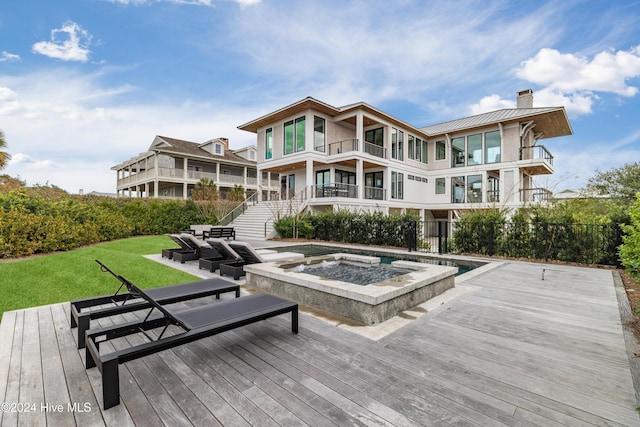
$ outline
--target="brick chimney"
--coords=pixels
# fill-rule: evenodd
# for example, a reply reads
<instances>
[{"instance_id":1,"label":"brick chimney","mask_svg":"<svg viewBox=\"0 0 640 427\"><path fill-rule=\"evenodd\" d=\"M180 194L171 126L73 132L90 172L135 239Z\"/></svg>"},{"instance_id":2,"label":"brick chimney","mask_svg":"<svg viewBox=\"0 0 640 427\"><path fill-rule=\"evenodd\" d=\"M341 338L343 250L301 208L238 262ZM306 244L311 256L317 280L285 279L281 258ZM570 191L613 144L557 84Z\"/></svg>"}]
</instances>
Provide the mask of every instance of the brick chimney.
<instances>
[{"instance_id":1,"label":"brick chimney","mask_svg":"<svg viewBox=\"0 0 640 427\"><path fill-rule=\"evenodd\" d=\"M532 89L527 89L525 90L519 91L517 94L517 108L533 108L533 93Z\"/></svg>"}]
</instances>

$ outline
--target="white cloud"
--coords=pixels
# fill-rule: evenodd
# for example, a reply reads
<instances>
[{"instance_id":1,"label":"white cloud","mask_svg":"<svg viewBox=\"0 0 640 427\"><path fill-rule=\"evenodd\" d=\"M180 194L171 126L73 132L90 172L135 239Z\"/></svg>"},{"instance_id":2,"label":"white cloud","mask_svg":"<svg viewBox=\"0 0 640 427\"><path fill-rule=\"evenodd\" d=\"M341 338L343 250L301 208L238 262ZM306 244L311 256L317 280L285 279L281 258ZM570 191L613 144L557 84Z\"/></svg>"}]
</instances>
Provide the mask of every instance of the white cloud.
<instances>
[{"instance_id":1,"label":"white cloud","mask_svg":"<svg viewBox=\"0 0 640 427\"><path fill-rule=\"evenodd\" d=\"M515 108L516 106L515 101L506 100L499 97L499 95L494 94L482 98L478 103L470 106L470 111L472 115L482 114L483 113L496 110L503 109Z\"/></svg>"},{"instance_id":2,"label":"white cloud","mask_svg":"<svg viewBox=\"0 0 640 427\"><path fill-rule=\"evenodd\" d=\"M66 21L62 27L51 31L51 40L38 42L32 46L32 52L46 56L67 61L74 61L87 62L91 52L88 48L92 38L90 34L79 25L71 21Z\"/></svg>"},{"instance_id":3,"label":"white cloud","mask_svg":"<svg viewBox=\"0 0 640 427\"><path fill-rule=\"evenodd\" d=\"M571 54L563 54L554 49L541 49L534 57L523 62L516 72L517 76L523 79L534 83L563 93L581 91L590 91L609 92L628 97L638 94L638 88L627 85L627 80L640 76L640 45L627 51L607 51L598 53L591 59Z\"/></svg>"},{"instance_id":4,"label":"white cloud","mask_svg":"<svg viewBox=\"0 0 640 427\"><path fill-rule=\"evenodd\" d=\"M141 5L159 3L165 3L180 4L200 6L215 7L213 0L104 0L111 3L116 3L126 5ZM261 2L263 0L226 0L239 4L241 8L246 8L246 7L255 5Z\"/></svg>"},{"instance_id":5,"label":"white cloud","mask_svg":"<svg viewBox=\"0 0 640 427\"><path fill-rule=\"evenodd\" d=\"M16 62L21 60L20 56L16 54L12 54L8 52L4 51L3 50L0 54L0 62Z\"/></svg>"}]
</instances>

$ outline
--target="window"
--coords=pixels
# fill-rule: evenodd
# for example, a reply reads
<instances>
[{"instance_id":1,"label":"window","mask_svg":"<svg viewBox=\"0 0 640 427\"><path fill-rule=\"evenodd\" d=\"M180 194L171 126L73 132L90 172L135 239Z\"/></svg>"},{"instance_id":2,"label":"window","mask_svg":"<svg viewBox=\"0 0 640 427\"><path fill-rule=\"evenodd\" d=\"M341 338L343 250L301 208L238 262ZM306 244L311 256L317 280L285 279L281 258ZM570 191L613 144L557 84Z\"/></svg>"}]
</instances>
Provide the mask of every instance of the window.
<instances>
[{"instance_id":1,"label":"window","mask_svg":"<svg viewBox=\"0 0 640 427\"><path fill-rule=\"evenodd\" d=\"M392 146L391 151L392 149L392 159L403 160L403 146L404 132L396 129L392 128L391 134Z\"/></svg>"},{"instance_id":2,"label":"window","mask_svg":"<svg viewBox=\"0 0 640 427\"><path fill-rule=\"evenodd\" d=\"M379 171L380 172L371 172L365 173L365 184L364 193L365 199L381 200L385 200L385 191L383 187L383 172Z\"/></svg>"},{"instance_id":3,"label":"window","mask_svg":"<svg viewBox=\"0 0 640 427\"><path fill-rule=\"evenodd\" d=\"M273 155L273 130L274 129L270 128L266 130L265 135L265 159L271 159Z\"/></svg>"},{"instance_id":4,"label":"window","mask_svg":"<svg viewBox=\"0 0 640 427\"><path fill-rule=\"evenodd\" d=\"M322 118L314 116L314 150L324 152L325 150L325 120Z\"/></svg>"},{"instance_id":5,"label":"window","mask_svg":"<svg viewBox=\"0 0 640 427\"><path fill-rule=\"evenodd\" d=\"M482 175L473 175L467 177L467 202L472 203L478 203L482 202Z\"/></svg>"},{"instance_id":6,"label":"window","mask_svg":"<svg viewBox=\"0 0 640 427\"><path fill-rule=\"evenodd\" d=\"M284 123L284 153L289 154L296 152L303 151L305 147L305 117L300 117L300 118Z\"/></svg>"},{"instance_id":7,"label":"window","mask_svg":"<svg viewBox=\"0 0 640 427\"><path fill-rule=\"evenodd\" d=\"M221 144L215 144L215 154L221 154L222 150L222 148Z\"/></svg>"},{"instance_id":8,"label":"window","mask_svg":"<svg viewBox=\"0 0 640 427\"><path fill-rule=\"evenodd\" d=\"M421 162L424 163L428 163L428 142L425 140L423 140L422 142L422 146L421 153L422 151Z\"/></svg>"},{"instance_id":9,"label":"window","mask_svg":"<svg viewBox=\"0 0 640 427\"><path fill-rule=\"evenodd\" d=\"M422 160L421 159L421 155L422 151L421 150L422 146L422 142L420 138L415 138L415 148L414 155L415 155L414 159L418 161Z\"/></svg>"},{"instance_id":10,"label":"window","mask_svg":"<svg viewBox=\"0 0 640 427\"><path fill-rule=\"evenodd\" d=\"M464 203L465 199L465 176L459 176L451 178L452 196L452 203Z\"/></svg>"},{"instance_id":11,"label":"window","mask_svg":"<svg viewBox=\"0 0 640 427\"><path fill-rule=\"evenodd\" d=\"M451 143L452 163L452 167L458 167L465 166L465 138L463 137L453 138Z\"/></svg>"},{"instance_id":12,"label":"window","mask_svg":"<svg viewBox=\"0 0 640 427\"><path fill-rule=\"evenodd\" d=\"M255 160L255 151L251 150L250 152L249 150L249 156L250 160Z\"/></svg>"},{"instance_id":13,"label":"window","mask_svg":"<svg viewBox=\"0 0 640 427\"><path fill-rule=\"evenodd\" d=\"M365 141L372 144L382 147L383 145L384 138L383 137L383 128L376 128L378 129L368 130L365 133Z\"/></svg>"},{"instance_id":14,"label":"window","mask_svg":"<svg viewBox=\"0 0 640 427\"><path fill-rule=\"evenodd\" d=\"M348 184L355 185L356 183L356 173L354 172L340 170L336 170L335 173L335 181L338 183Z\"/></svg>"},{"instance_id":15,"label":"window","mask_svg":"<svg viewBox=\"0 0 640 427\"><path fill-rule=\"evenodd\" d=\"M408 135L408 158L410 159L414 159L415 138L415 137L411 135Z\"/></svg>"},{"instance_id":16,"label":"window","mask_svg":"<svg viewBox=\"0 0 640 427\"><path fill-rule=\"evenodd\" d=\"M446 182L445 178L436 178L436 194L445 194L446 188Z\"/></svg>"},{"instance_id":17,"label":"window","mask_svg":"<svg viewBox=\"0 0 640 427\"><path fill-rule=\"evenodd\" d=\"M476 165L482 163L482 134L477 134L475 135L471 135L467 137L467 148L468 158L467 165Z\"/></svg>"},{"instance_id":18,"label":"window","mask_svg":"<svg viewBox=\"0 0 640 427\"><path fill-rule=\"evenodd\" d=\"M498 131L494 131L485 133L485 163L496 163L501 161L500 132Z\"/></svg>"},{"instance_id":19,"label":"window","mask_svg":"<svg viewBox=\"0 0 640 427\"><path fill-rule=\"evenodd\" d=\"M391 199L403 199L403 173L395 172L391 172Z\"/></svg>"},{"instance_id":20,"label":"window","mask_svg":"<svg viewBox=\"0 0 640 427\"><path fill-rule=\"evenodd\" d=\"M445 160L446 158L446 144L444 140L440 140L442 141L436 141L435 146L436 152L436 156L435 160Z\"/></svg>"}]
</instances>

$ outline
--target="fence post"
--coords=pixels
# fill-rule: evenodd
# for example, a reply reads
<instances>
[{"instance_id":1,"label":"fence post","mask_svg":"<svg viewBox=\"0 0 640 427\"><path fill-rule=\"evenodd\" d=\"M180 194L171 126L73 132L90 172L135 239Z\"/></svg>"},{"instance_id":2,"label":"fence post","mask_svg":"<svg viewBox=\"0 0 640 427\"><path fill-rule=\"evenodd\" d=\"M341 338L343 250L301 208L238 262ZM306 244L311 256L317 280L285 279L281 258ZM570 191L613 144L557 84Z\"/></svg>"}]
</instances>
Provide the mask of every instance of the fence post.
<instances>
[{"instance_id":1,"label":"fence post","mask_svg":"<svg viewBox=\"0 0 640 427\"><path fill-rule=\"evenodd\" d=\"M494 223L490 221L489 226L489 237L488 254L489 256L493 256L494 252Z\"/></svg>"},{"instance_id":2,"label":"fence post","mask_svg":"<svg viewBox=\"0 0 640 427\"><path fill-rule=\"evenodd\" d=\"M408 250L409 252L417 250L417 220L409 220L407 226L407 237L406 235L407 240Z\"/></svg>"},{"instance_id":3,"label":"fence post","mask_svg":"<svg viewBox=\"0 0 640 427\"><path fill-rule=\"evenodd\" d=\"M448 253L448 221L438 221L438 254L444 254Z\"/></svg>"}]
</instances>

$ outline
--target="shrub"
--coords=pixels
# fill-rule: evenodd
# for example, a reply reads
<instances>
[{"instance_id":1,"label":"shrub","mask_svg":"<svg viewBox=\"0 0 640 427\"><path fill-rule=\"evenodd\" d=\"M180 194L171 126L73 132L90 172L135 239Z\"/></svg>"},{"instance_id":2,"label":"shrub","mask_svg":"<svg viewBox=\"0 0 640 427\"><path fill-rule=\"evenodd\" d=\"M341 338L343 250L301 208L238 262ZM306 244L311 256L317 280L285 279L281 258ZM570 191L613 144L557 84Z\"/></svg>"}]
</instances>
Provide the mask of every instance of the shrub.
<instances>
[{"instance_id":1,"label":"shrub","mask_svg":"<svg viewBox=\"0 0 640 427\"><path fill-rule=\"evenodd\" d=\"M622 264L630 273L636 277L640 275L640 192L636 197L636 201L629 210L630 223L624 226L623 229L626 234L623 238L623 243L619 249L619 253Z\"/></svg>"}]
</instances>

